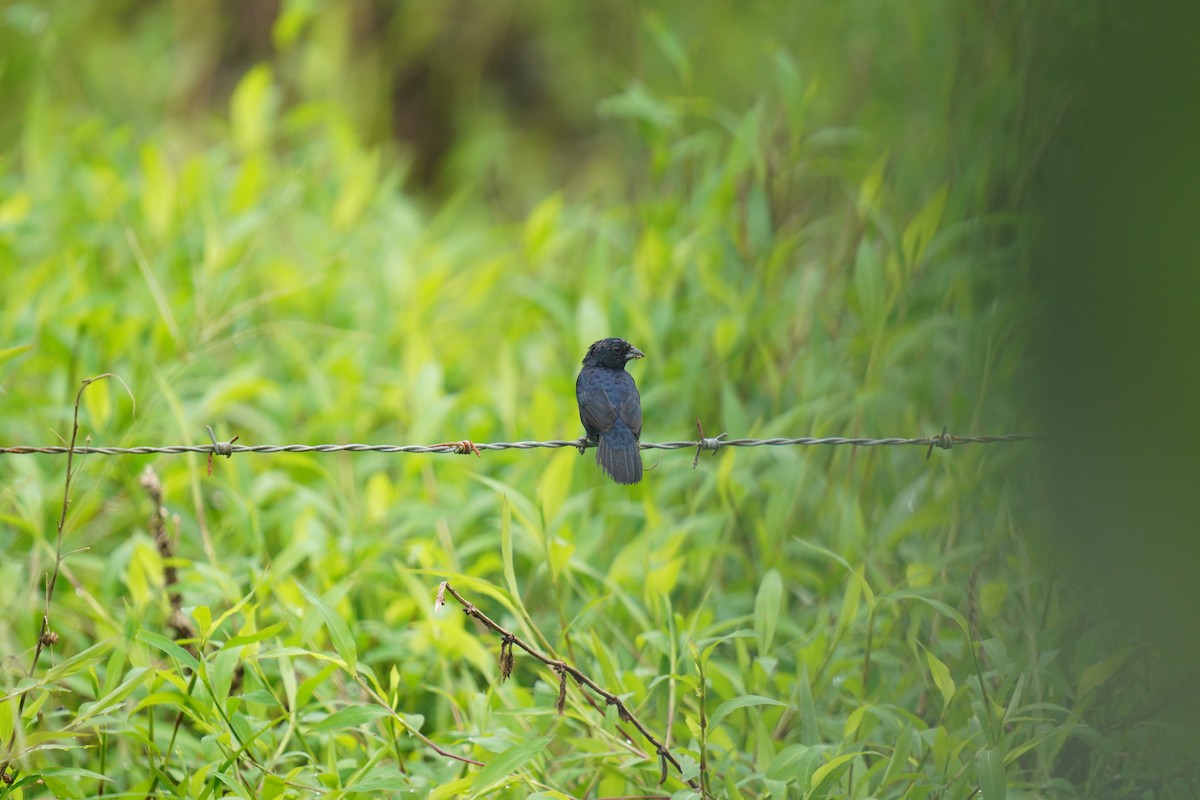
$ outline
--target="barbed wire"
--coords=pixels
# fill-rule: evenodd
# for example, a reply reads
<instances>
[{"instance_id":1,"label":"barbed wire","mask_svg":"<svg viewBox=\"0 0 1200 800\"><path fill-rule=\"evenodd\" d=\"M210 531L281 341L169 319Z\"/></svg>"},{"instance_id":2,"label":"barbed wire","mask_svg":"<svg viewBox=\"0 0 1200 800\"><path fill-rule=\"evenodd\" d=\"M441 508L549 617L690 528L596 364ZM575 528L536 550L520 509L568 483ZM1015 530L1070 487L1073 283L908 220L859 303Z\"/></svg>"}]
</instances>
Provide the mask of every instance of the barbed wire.
<instances>
[{"instance_id":1,"label":"barbed wire","mask_svg":"<svg viewBox=\"0 0 1200 800\"><path fill-rule=\"evenodd\" d=\"M597 445L585 439L478 443L465 440L426 445L363 444L323 444L247 445L235 444L237 436L227 441L218 441L209 427L212 444L120 447L94 446L22 446L0 447L0 454L51 454L135 455L195 453L230 457L236 453L272 454L277 453L379 452L388 453L481 455L481 451L575 448L582 452ZM789 446L921 446L929 448L927 458L934 448L947 450L959 445L1042 440L1044 436L1029 434L962 436L943 432L933 436L873 438L861 437L788 437L727 439L725 432L715 437L705 437L698 423L700 439L659 442L640 442L641 450L666 450L695 449L697 460L701 452L715 452L724 447Z\"/></svg>"}]
</instances>

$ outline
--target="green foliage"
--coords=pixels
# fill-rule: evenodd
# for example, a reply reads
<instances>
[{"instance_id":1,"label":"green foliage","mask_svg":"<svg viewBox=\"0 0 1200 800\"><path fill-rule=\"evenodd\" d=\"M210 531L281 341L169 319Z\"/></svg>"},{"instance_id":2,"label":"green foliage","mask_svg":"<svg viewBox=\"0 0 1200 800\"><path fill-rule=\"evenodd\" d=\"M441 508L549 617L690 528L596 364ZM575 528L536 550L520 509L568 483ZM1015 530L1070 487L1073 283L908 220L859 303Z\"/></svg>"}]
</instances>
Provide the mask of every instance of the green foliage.
<instances>
[{"instance_id":1,"label":"green foliage","mask_svg":"<svg viewBox=\"0 0 1200 800\"><path fill-rule=\"evenodd\" d=\"M1021 393L1029 312L1019 165L1051 123L1025 124L1015 99L1030 76L1032 9L827 3L593 8L547 2L479 5L470 21L414 3L356 18L355 4L285 2L272 20L230 32L205 4L14 4L1 12L0 85L15 113L0 119L0 443L45 445L69 438L78 381L104 371L119 374L138 402L107 381L88 386L80 411L81 438L107 445L206 443L205 424L243 444L575 438L581 432L570 387L587 343L608 334L627 337L650 356L633 367L642 392L648 442L727 430L733 436L1019 432L1031 427ZM574 451L511 451L459 458L361 453L241 455L206 466L199 455L80 457L64 534L62 581L48 608L57 640L31 671L48 572L54 569L64 458L0 455L0 571L0 736L17 778L0 796L53 796L306 797L899 797L1115 796L1158 784L1098 696L1144 662L1085 627L1070 590L1048 586L1026 445L924 452L915 448L728 448L690 468L688 453L647 451L643 485L617 488ZM499 639L433 599L443 580L529 645L570 663L621 699L681 763L659 788L660 760L632 723L571 681L557 715L558 675L517 650L512 678L500 681ZM164 554L141 477L149 465L161 476L171 548Z\"/></svg>"}]
</instances>

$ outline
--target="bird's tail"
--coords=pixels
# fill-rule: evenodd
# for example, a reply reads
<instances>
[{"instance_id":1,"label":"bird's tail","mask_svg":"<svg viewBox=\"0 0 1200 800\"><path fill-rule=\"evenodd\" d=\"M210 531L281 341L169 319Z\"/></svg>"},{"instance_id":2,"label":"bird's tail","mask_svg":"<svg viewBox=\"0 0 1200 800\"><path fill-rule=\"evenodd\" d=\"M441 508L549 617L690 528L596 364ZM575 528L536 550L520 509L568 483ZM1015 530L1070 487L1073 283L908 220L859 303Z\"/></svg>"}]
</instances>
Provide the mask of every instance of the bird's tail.
<instances>
[{"instance_id":1,"label":"bird's tail","mask_svg":"<svg viewBox=\"0 0 1200 800\"><path fill-rule=\"evenodd\" d=\"M642 479L643 467L638 442L632 431L618 419L613 428L600 436L597 449L597 461L608 476L618 484L636 484Z\"/></svg>"}]
</instances>

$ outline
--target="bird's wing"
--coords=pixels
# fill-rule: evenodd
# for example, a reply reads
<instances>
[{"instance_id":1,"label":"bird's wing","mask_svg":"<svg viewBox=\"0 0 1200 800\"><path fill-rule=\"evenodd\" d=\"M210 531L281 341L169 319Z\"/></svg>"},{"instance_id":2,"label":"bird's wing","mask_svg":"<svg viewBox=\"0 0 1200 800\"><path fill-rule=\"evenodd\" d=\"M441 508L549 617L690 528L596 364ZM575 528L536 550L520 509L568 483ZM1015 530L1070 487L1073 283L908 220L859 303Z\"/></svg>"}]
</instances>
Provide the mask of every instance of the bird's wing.
<instances>
[{"instance_id":1,"label":"bird's wing","mask_svg":"<svg viewBox=\"0 0 1200 800\"><path fill-rule=\"evenodd\" d=\"M588 431L604 432L610 430L618 415L618 410L610 395L615 394L614 387L608 387L600 376L587 372L586 367L577 380L577 398L581 420Z\"/></svg>"},{"instance_id":2,"label":"bird's wing","mask_svg":"<svg viewBox=\"0 0 1200 800\"><path fill-rule=\"evenodd\" d=\"M619 410L620 417L636 438L640 437L642 426L642 411L640 403L640 397L633 378L626 373L622 373L624 384L619 392L620 397Z\"/></svg>"}]
</instances>

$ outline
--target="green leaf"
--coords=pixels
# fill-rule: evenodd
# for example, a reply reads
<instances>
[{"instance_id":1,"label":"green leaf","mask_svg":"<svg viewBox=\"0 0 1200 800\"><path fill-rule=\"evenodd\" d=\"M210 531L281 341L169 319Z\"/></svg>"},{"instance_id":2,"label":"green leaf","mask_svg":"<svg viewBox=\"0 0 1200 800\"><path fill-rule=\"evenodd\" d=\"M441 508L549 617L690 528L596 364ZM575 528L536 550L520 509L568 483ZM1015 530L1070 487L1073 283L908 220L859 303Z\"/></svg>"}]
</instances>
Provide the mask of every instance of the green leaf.
<instances>
[{"instance_id":1,"label":"green leaf","mask_svg":"<svg viewBox=\"0 0 1200 800\"><path fill-rule=\"evenodd\" d=\"M223 648L230 648L244 645L259 642L272 637L279 633L286 627L286 623L277 623L253 632L244 634L239 634L233 637L224 644Z\"/></svg>"},{"instance_id":2,"label":"green leaf","mask_svg":"<svg viewBox=\"0 0 1200 800\"><path fill-rule=\"evenodd\" d=\"M84 708L72 724L78 726L91 718L103 713L123 700L149 678L155 674L154 670L143 667L137 667L130 670L123 682L116 687L113 691Z\"/></svg>"},{"instance_id":3,"label":"green leaf","mask_svg":"<svg viewBox=\"0 0 1200 800\"><path fill-rule=\"evenodd\" d=\"M519 605L521 596L515 573L513 557L512 523L511 525L512 509L506 494L501 500L501 552L503 567L503 571L507 588L514 602Z\"/></svg>"},{"instance_id":4,"label":"green leaf","mask_svg":"<svg viewBox=\"0 0 1200 800\"><path fill-rule=\"evenodd\" d=\"M78 780L74 778L66 778L56 775L42 774L41 779L46 787L55 797L61 800L82 800L86 795Z\"/></svg>"},{"instance_id":5,"label":"green leaf","mask_svg":"<svg viewBox=\"0 0 1200 800\"><path fill-rule=\"evenodd\" d=\"M549 531L553 522L558 516L563 504L570 493L570 488L576 462L579 460L578 455L573 449L565 448L550 458L549 464L542 470L538 491L541 503L544 528Z\"/></svg>"},{"instance_id":6,"label":"green leaf","mask_svg":"<svg viewBox=\"0 0 1200 800\"><path fill-rule=\"evenodd\" d=\"M142 148L140 155L140 167L142 188L141 199L142 211L152 230L160 236L168 233L174 219L177 206L177 181L171 163L160 147L148 142Z\"/></svg>"},{"instance_id":7,"label":"green leaf","mask_svg":"<svg viewBox=\"0 0 1200 800\"><path fill-rule=\"evenodd\" d=\"M986 747L976 755L975 764L977 778L984 800L1004 800L1007 789L1006 772L1003 755L997 747Z\"/></svg>"},{"instance_id":8,"label":"green leaf","mask_svg":"<svg viewBox=\"0 0 1200 800\"><path fill-rule=\"evenodd\" d=\"M628 118L644 121L656 129L665 130L675 126L677 115L671 107L654 96L641 83L635 83L621 94L604 99L598 104L597 112L601 117Z\"/></svg>"},{"instance_id":9,"label":"green leaf","mask_svg":"<svg viewBox=\"0 0 1200 800\"><path fill-rule=\"evenodd\" d=\"M396 489L389 475L385 471L374 472L367 480L364 495L364 503L368 520L376 524L384 521L395 502L396 496Z\"/></svg>"},{"instance_id":10,"label":"green leaf","mask_svg":"<svg viewBox=\"0 0 1200 800\"><path fill-rule=\"evenodd\" d=\"M15 699L5 698L0 698L0 741L7 742L14 732L15 728Z\"/></svg>"},{"instance_id":11,"label":"green leaf","mask_svg":"<svg viewBox=\"0 0 1200 800\"><path fill-rule=\"evenodd\" d=\"M230 117L233 140L241 151L247 152L263 148L268 142L277 98L272 71L268 65L260 64L249 70L235 88L231 99Z\"/></svg>"},{"instance_id":12,"label":"green leaf","mask_svg":"<svg viewBox=\"0 0 1200 800\"><path fill-rule=\"evenodd\" d=\"M930 651L922 645L933 681L943 696L944 708L948 707L956 691L956 685L947 666Z\"/></svg>"},{"instance_id":13,"label":"green leaf","mask_svg":"<svg viewBox=\"0 0 1200 800\"><path fill-rule=\"evenodd\" d=\"M442 783L430 792L428 796L428 800L446 800L461 797L463 792L472 784L472 778L467 776L453 781L449 781Z\"/></svg>"},{"instance_id":14,"label":"green leaf","mask_svg":"<svg viewBox=\"0 0 1200 800\"><path fill-rule=\"evenodd\" d=\"M849 714L843 727L843 739L847 741L853 741L856 737L858 731L866 714L870 712L872 707L869 704L860 706Z\"/></svg>"},{"instance_id":15,"label":"green leaf","mask_svg":"<svg viewBox=\"0 0 1200 800\"><path fill-rule=\"evenodd\" d=\"M709 728L714 728L731 713L736 710L747 707L766 705L788 707L787 703L767 697L756 695L744 695L722 703L713 713L708 721Z\"/></svg>"},{"instance_id":16,"label":"green leaf","mask_svg":"<svg viewBox=\"0 0 1200 800\"><path fill-rule=\"evenodd\" d=\"M26 344L8 348L0 348L0 363L30 350L34 348L32 344Z\"/></svg>"},{"instance_id":17,"label":"green leaf","mask_svg":"<svg viewBox=\"0 0 1200 800\"><path fill-rule=\"evenodd\" d=\"M358 705L341 709L331 714L311 728L312 732L322 732L343 729L369 723L384 717L392 716L392 710L378 705Z\"/></svg>"},{"instance_id":18,"label":"green leaf","mask_svg":"<svg viewBox=\"0 0 1200 800\"><path fill-rule=\"evenodd\" d=\"M849 626L856 616L862 594L863 582L856 580L852 580L848 583L837 619L837 630L842 630Z\"/></svg>"},{"instance_id":19,"label":"green leaf","mask_svg":"<svg viewBox=\"0 0 1200 800\"><path fill-rule=\"evenodd\" d=\"M854 572L853 568L849 562L843 557L834 551L806 539L796 537L794 540L797 544L807 549L810 549L830 559L835 561L845 568L849 572Z\"/></svg>"},{"instance_id":20,"label":"green leaf","mask_svg":"<svg viewBox=\"0 0 1200 800\"><path fill-rule=\"evenodd\" d=\"M1127 648L1116 653L1101 661L1091 665L1084 670L1080 679L1077 695L1082 698L1107 681L1117 673L1133 650Z\"/></svg>"},{"instance_id":21,"label":"green leaf","mask_svg":"<svg viewBox=\"0 0 1200 800\"><path fill-rule=\"evenodd\" d=\"M304 585L297 582L297 586L308 601L317 611L323 621L330 636L334 648L351 673L356 672L357 664L357 650L354 640L346 623L324 600L308 589Z\"/></svg>"},{"instance_id":22,"label":"green leaf","mask_svg":"<svg viewBox=\"0 0 1200 800\"><path fill-rule=\"evenodd\" d=\"M915 734L910 727L899 730L895 743L893 751L880 786L884 786L891 782L908 773L910 768L908 762L910 752Z\"/></svg>"},{"instance_id":23,"label":"green leaf","mask_svg":"<svg viewBox=\"0 0 1200 800\"><path fill-rule=\"evenodd\" d=\"M747 236L750 253L755 255L767 252L771 246L774 233L770 202L767 193L760 185L756 184L749 190L746 203L746 220Z\"/></svg>"},{"instance_id":24,"label":"green leaf","mask_svg":"<svg viewBox=\"0 0 1200 800\"><path fill-rule=\"evenodd\" d=\"M789 782L795 780L798 765L809 756L813 749L808 746L801 744L791 744L778 752L765 771L765 777L769 779Z\"/></svg>"},{"instance_id":25,"label":"green leaf","mask_svg":"<svg viewBox=\"0 0 1200 800\"><path fill-rule=\"evenodd\" d=\"M561 227L561 219L563 204L563 197L559 192L550 195L537 205L529 215L524 226L523 236L525 245L532 256L536 257L542 253Z\"/></svg>"},{"instance_id":26,"label":"green leaf","mask_svg":"<svg viewBox=\"0 0 1200 800\"><path fill-rule=\"evenodd\" d=\"M64 778L85 779L99 781L112 781L112 778L91 770L80 768L53 768L45 770L41 772L42 777L51 776Z\"/></svg>"},{"instance_id":27,"label":"green leaf","mask_svg":"<svg viewBox=\"0 0 1200 800\"><path fill-rule=\"evenodd\" d=\"M811 678L809 674L807 664L801 663L797 683L798 694L797 702L801 723L801 741L809 745L816 745L822 740L818 726L819 715L817 711Z\"/></svg>"},{"instance_id":28,"label":"green leaf","mask_svg":"<svg viewBox=\"0 0 1200 800\"><path fill-rule=\"evenodd\" d=\"M173 641L162 635L142 629L138 631L134 638L140 642L158 650L195 671L199 669L199 662L193 655Z\"/></svg>"},{"instance_id":29,"label":"green leaf","mask_svg":"<svg viewBox=\"0 0 1200 800\"><path fill-rule=\"evenodd\" d=\"M471 786L471 798L478 797L492 789L510 775L518 770L540 753L555 739L552 735L538 738L510 748L498 754L476 774Z\"/></svg>"},{"instance_id":30,"label":"green leaf","mask_svg":"<svg viewBox=\"0 0 1200 800\"><path fill-rule=\"evenodd\" d=\"M411 784L411 776L406 775L394 767L376 766L360 780L349 784L346 788L355 792L376 792L385 797L404 796L396 794L401 788ZM417 796L414 791L412 796Z\"/></svg>"},{"instance_id":31,"label":"green leaf","mask_svg":"<svg viewBox=\"0 0 1200 800\"><path fill-rule=\"evenodd\" d=\"M886 154L877 160L862 181L859 188L858 199L859 210L864 216L871 217L878 213L883 193L883 186L888 164L888 157Z\"/></svg>"},{"instance_id":32,"label":"green leaf","mask_svg":"<svg viewBox=\"0 0 1200 800\"><path fill-rule=\"evenodd\" d=\"M89 385L83 393L83 404L88 414L92 426L96 429L103 429L111 418L113 405L108 381L96 381Z\"/></svg>"},{"instance_id":33,"label":"green leaf","mask_svg":"<svg viewBox=\"0 0 1200 800\"><path fill-rule=\"evenodd\" d=\"M895 600L910 599L924 603L955 622L969 642L971 636L966 619L957 611L942 601L910 591L900 591L888 594L887 599Z\"/></svg>"},{"instance_id":34,"label":"green leaf","mask_svg":"<svg viewBox=\"0 0 1200 800\"><path fill-rule=\"evenodd\" d=\"M883 262L873 243L864 238L859 244L854 271L854 288L858 303L859 316L868 331L876 332L881 329L886 318L885 299L885 272Z\"/></svg>"},{"instance_id":35,"label":"green leaf","mask_svg":"<svg viewBox=\"0 0 1200 800\"><path fill-rule=\"evenodd\" d=\"M332 220L335 230L347 230L358 220L378 189L381 164L380 152L376 149L364 149L357 147L346 147L341 154L340 166L342 177L339 193L333 207Z\"/></svg>"},{"instance_id":36,"label":"green leaf","mask_svg":"<svg viewBox=\"0 0 1200 800\"><path fill-rule=\"evenodd\" d=\"M902 234L902 246L905 263L910 269L920 261L938 229L948 194L948 185L944 184L913 218Z\"/></svg>"},{"instance_id":37,"label":"green leaf","mask_svg":"<svg viewBox=\"0 0 1200 800\"><path fill-rule=\"evenodd\" d=\"M222 648L208 663L208 676L210 689L218 702L223 702L228 698L230 690L233 684L233 676L237 668L243 661L241 648Z\"/></svg>"},{"instance_id":38,"label":"green leaf","mask_svg":"<svg viewBox=\"0 0 1200 800\"><path fill-rule=\"evenodd\" d=\"M866 603L867 608L869 612L874 612L876 604L876 597L874 592L865 577L865 570L866 566L864 562L855 569L851 571L851 576L858 584Z\"/></svg>"},{"instance_id":39,"label":"green leaf","mask_svg":"<svg viewBox=\"0 0 1200 800\"><path fill-rule=\"evenodd\" d=\"M745 800L745 796L741 792L734 779L732 772L727 772L724 777L724 796L730 800Z\"/></svg>"},{"instance_id":40,"label":"green leaf","mask_svg":"<svg viewBox=\"0 0 1200 800\"><path fill-rule=\"evenodd\" d=\"M686 84L690 83L692 75L692 68L686 50L680 42L673 27L665 24L656 13L647 17L646 24L658 49L671 65L680 81Z\"/></svg>"},{"instance_id":41,"label":"green leaf","mask_svg":"<svg viewBox=\"0 0 1200 800\"><path fill-rule=\"evenodd\" d=\"M778 619L783 611L783 581L777 569L771 569L764 576L755 600L754 625L758 638L758 649L761 657L770 653L777 626Z\"/></svg>"},{"instance_id":42,"label":"green leaf","mask_svg":"<svg viewBox=\"0 0 1200 800\"><path fill-rule=\"evenodd\" d=\"M810 781L810 787L815 790L821 787L823 781L850 761L860 756L860 753L854 752L837 756L815 770Z\"/></svg>"},{"instance_id":43,"label":"green leaf","mask_svg":"<svg viewBox=\"0 0 1200 800\"><path fill-rule=\"evenodd\" d=\"M206 640L212 633L211 627L212 621L210 607L202 605L194 608L192 612L192 617L196 621L201 639Z\"/></svg>"}]
</instances>

